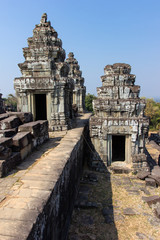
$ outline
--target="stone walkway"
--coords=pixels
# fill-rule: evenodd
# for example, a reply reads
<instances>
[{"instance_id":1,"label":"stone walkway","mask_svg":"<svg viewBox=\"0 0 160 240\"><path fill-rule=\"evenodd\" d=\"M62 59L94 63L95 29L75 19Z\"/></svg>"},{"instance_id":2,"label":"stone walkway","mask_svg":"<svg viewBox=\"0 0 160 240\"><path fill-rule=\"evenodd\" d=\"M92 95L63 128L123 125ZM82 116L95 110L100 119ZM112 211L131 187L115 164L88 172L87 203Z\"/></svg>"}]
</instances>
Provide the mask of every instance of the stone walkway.
<instances>
[{"instance_id":1,"label":"stone walkway","mask_svg":"<svg viewBox=\"0 0 160 240\"><path fill-rule=\"evenodd\" d=\"M15 190L19 189L19 188L22 184L20 180L20 178L30 171L31 168L42 158L46 155L54 148L58 145L59 145L60 141L64 136L66 134L65 130L64 132L51 133L50 136L50 140L45 143L37 148L34 152L27 157L20 165L18 165L16 169L9 173L7 177L1 178L0 179L0 207L4 205L4 201L2 205L1 202L4 200L7 200L7 198L10 198L11 193Z\"/></svg>"},{"instance_id":2,"label":"stone walkway","mask_svg":"<svg viewBox=\"0 0 160 240\"><path fill-rule=\"evenodd\" d=\"M85 168L82 180L81 182L79 194L76 202L69 233L69 240L137 240L141 239L150 240L160 240L160 220L155 215L152 209L142 200L142 196L160 195L160 188L145 187L145 182L138 179L134 175L118 174L114 174L106 170L106 172L102 173L91 171Z\"/></svg>"}]
</instances>

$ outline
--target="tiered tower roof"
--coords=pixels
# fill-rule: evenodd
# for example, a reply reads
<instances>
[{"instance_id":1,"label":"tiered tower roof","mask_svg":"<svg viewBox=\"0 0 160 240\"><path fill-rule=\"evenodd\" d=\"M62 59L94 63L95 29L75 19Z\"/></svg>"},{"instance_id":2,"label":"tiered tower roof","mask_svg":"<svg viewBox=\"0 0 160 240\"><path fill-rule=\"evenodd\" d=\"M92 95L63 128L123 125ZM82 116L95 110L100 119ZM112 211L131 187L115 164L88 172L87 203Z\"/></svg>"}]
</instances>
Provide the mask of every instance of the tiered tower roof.
<instances>
[{"instance_id":1,"label":"tiered tower roof","mask_svg":"<svg viewBox=\"0 0 160 240\"><path fill-rule=\"evenodd\" d=\"M20 64L18 64L21 70L23 78L24 77L35 77L44 76L48 77L53 75L55 67L55 63L62 62L64 62L65 56L65 51L62 47L62 43L61 39L58 38L58 35L54 28L51 25L50 21L47 21L47 15L48 14L44 13L40 21L40 24L36 25L33 31L33 37L28 38L28 47L24 48L23 49L23 53L25 58L25 62Z\"/></svg>"}]
</instances>

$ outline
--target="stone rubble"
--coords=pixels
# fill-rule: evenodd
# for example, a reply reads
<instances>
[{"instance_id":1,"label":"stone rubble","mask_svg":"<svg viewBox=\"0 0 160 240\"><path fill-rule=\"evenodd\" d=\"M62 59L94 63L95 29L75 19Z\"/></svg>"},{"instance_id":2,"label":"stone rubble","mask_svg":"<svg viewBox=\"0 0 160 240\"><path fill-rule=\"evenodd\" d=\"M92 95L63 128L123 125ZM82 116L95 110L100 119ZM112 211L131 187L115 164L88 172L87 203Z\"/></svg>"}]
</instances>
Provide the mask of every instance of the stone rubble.
<instances>
[{"instance_id":1,"label":"stone rubble","mask_svg":"<svg viewBox=\"0 0 160 240\"><path fill-rule=\"evenodd\" d=\"M33 117L31 113L13 112L9 112L4 114L0 114L0 151L0 177L5 176L12 170L28 156L32 152L34 148L40 145L44 142L49 139L48 130L48 120L41 120L33 122Z\"/></svg>"},{"instance_id":2,"label":"stone rubble","mask_svg":"<svg viewBox=\"0 0 160 240\"><path fill-rule=\"evenodd\" d=\"M76 239L86 239L86 232L90 232L96 239L104 239L108 240L113 239L150 239L159 240L159 226L160 222L159 218L160 214L159 206L160 197L157 193L157 189L145 185L144 181L140 181L136 176L121 174L114 174L109 171L104 173L95 172L95 170L88 170L86 166L85 169L80 186L80 190L84 186L89 187L89 194L85 200L86 205L79 205L79 208L76 204L72 217L72 219L68 237L69 240ZM92 217L92 224L90 225L85 222L83 216L88 216ZM87 208L87 202L93 202L97 203L97 208ZM98 182L91 183L89 175L93 175L97 175ZM82 196L78 194L76 202L82 202ZM86 196L84 191L83 196Z\"/></svg>"}]
</instances>

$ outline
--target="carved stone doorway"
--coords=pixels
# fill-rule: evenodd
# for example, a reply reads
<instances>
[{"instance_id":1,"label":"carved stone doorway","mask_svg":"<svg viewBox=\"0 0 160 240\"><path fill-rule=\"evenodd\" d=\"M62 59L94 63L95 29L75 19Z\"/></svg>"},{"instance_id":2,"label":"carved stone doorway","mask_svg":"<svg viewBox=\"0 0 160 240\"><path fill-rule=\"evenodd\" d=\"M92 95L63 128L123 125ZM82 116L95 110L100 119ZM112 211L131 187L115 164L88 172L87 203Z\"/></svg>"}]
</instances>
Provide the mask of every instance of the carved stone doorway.
<instances>
[{"instance_id":1,"label":"carved stone doorway","mask_svg":"<svg viewBox=\"0 0 160 240\"><path fill-rule=\"evenodd\" d=\"M36 120L47 120L47 115L46 100L46 94L35 94L35 110Z\"/></svg>"},{"instance_id":2,"label":"carved stone doorway","mask_svg":"<svg viewBox=\"0 0 160 240\"><path fill-rule=\"evenodd\" d=\"M114 135L108 134L107 139L107 165L111 165L113 163L111 162L120 161L124 161L128 164L132 163L131 162L131 135L128 134L124 135Z\"/></svg>"},{"instance_id":3,"label":"carved stone doorway","mask_svg":"<svg viewBox=\"0 0 160 240\"><path fill-rule=\"evenodd\" d=\"M112 136L112 162L115 161L125 161L125 136L113 135Z\"/></svg>"}]
</instances>

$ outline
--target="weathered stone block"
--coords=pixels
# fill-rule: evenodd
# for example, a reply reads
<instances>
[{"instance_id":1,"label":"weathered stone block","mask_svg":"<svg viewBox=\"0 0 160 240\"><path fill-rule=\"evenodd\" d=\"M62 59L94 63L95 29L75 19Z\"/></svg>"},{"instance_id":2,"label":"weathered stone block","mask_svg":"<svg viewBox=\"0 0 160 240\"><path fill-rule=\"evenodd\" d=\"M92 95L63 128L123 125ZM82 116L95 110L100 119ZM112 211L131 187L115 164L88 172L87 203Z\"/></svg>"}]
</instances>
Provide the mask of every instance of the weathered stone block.
<instances>
[{"instance_id":1,"label":"weathered stone block","mask_svg":"<svg viewBox=\"0 0 160 240\"><path fill-rule=\"evenodd\" d=\"M153 204L157 204L155 203L160 202L160 196L156 195L152 195L154 196L147 197L143 196L142 199L144 201L150 206Z\"/></svg>"},{"instance_id":2,"label":"weathered stone block","mask_svg":"<svg viewBox=\"0 0 160 240\"><path fill-rule=\"evenodd\" d=\"M20 153L12 153L12 155L8 158L5 160L0 160L0 177L2 177L6 176L7 173L15 168L15 166L16 166L21 162L21 158Z\"/></svg>"},{"instance_id":3,"label":"weathered stone block","mask_svg":"<svg viewBox=\"0 0 160 240\"><path fill-rule=\"evenodd\" d=\"M15 116L10 116L12 117L9 117L1 121L0 122L0 128L1 130L10 129L18 127L21 123L20 124L20 119L19 118Z\"/></svg>"},{"instance_id":4,"label":"weathered stone block","mask_svg":"<svg viewBox=\"0 0 160 240\"><path fill-rule=\"evenodd\" d=\"M18 151L19 151L28 145L32 142L32 137L30 132L19 132L13 137L12 141L13 139L13 143L12 147L13 151L17 152Z\"/></svg>"},{"instance_id":5,"label":"weathered stone block","mask_svg":"<svg viewBox=\"0 0 160 240\"><path fill-rule=\"evenodd\" d=\"M11 147L13 142L12 139L13 138L0 138L0 146L7 147Z\"/></svg>"},{"instance_id":6,"label":"weathered stone block","mask_svg":"<svg viewBox=\"0 0 160 240\"><path fill-rule=\"evenodd\" d=\"M142 180L143 180L149 176L150 172L144 171L140 171L139 173L138 171L137 178L138 178Z\"/></svg>"},{"instance_id":7,"label":"weathered stone block","mask_svg":"<svg viewBox=\"0 0 160 240\"><path fill-rule=\"evenodd\" d=\"M39 120L37 121L36 122L36 123L40 123L40 135L45 134L43 133L47 134L48 132L48 121L46 120Z\"/></svg>"},{"instance_id":8,"label":"weathered stone block","mask_svg":"<svg viewBox=\"0 0 160 240\"><path fill-rule=\"evenodd\" d=\"M145 180L146 186L155 187L156 187L156 181L153 179L149 178L145 178Z\"/></svg>"},{"instance_id":9,"label":"weathered stone block","mask_svg":"<svg viewBox=\"0 0 160 240\"><path fill-rule=\"evenodd\" d=\"M154 166L151 172L151 175L160 177L160 166Z\"/></svg>"},{"instance_id":10,"label":"weathered stone block","mask_svg":"<svg viewBox=\"0 0 160 240\"><path fill-rule=\"evenodd\" d=\"M154 175L148 175L149 178L154 179L157 185L160 186L160 176Z\"/></svg>"},{"instance_id":11,"label":"weathered stone block","mask_svg":"<svg viewBox=\"0 0 160 240\"><path fill-rule=\"evenodd\" d=\"M160 205L158 205L155 210L156 217L157 216L160 220Z\"/></svg>"},{"instance_id":12,"label":"weathered stone block","mask_svg":"<svg viewBox=\"0 0 160 240\"><path fill-rule=\"evenodd\" d=\"M4 150L0 152L0 160L4 160L10 157L12 153L12 152L11 148L5 148Z\"/></svg>"},{"instance_id":13,"label":"weathered stone block","mask_svg":"<svg viewBox=\"0 0 160 240\"><path fill-rule=\"evenodd\" d=\"M34 137L36 137L40 136L40 130L41 124L38 122L30 122L25 124L24 124L20 126L18 130L20 131L18 132L31 132Z\"/></svg>"},{"instance_id":14,"label":"weathered stone block","mask_svg":"<svg viewBox=\"0 0 160 240\"><path fill-rule=\"evenodd\" d=\"M3 137L11 137L15 135L17 133L18 129L19 128L13 128L15 129L10 129L0 130L0 138Z\"/></svg>"},{"instance_id":15,"label":"weathered stone block","mask_svg":"<svg viewBox=\"0 0 160 240\"><path fill-rule=\"evenodd\" d=\"M13 115L18 117L20 120L22 124L30 122L34 121L33 120L33 116L31 112L9 112L9 114L8 112L9 116L13 116Z\"/></svg>"},{"instance_id":16,"label":"weathered stone block","mask_svg":"<svg viewBox=\"0 0 160 240\"><path fill-rule=\"evenodd\" d=\"M31 142L30 144L26 146L22 149L20 151L20 155L22 160L23 160L32 152L33 146Z\"/></svg>"},{"instance_id":17,"label":"weathered stone block","mask_svg":"<svg viewBox=\"0 0 160 240\"><path fill-rule=\"evenodd\" d=\"M0 121L1 121L9 117L9 114L7 113L2 113L4 114L0 114Z\"/></svg>"}]
</instances>

